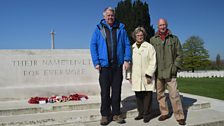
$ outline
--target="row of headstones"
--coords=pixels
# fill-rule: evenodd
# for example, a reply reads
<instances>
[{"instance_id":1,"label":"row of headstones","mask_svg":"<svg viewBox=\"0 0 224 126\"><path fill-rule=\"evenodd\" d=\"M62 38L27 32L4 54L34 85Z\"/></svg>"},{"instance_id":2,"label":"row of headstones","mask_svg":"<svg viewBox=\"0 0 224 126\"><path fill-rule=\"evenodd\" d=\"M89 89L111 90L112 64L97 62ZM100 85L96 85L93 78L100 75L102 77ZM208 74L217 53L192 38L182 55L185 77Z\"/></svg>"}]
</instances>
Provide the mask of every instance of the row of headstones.
<instances>
[{"instance_id":1,"label":"row of headstones","mask_svg":"<svg viewBox=\"0 0 224 126\"><path fill-rule=\"evenodd\" d=\"M181 71L183 72L178 72L177 77L182 78L180 77L185 78L201 78L205 77L209 78L218 77L224 77L224 71L197 71L193 72Z\"/></svg>"}]
</instances>

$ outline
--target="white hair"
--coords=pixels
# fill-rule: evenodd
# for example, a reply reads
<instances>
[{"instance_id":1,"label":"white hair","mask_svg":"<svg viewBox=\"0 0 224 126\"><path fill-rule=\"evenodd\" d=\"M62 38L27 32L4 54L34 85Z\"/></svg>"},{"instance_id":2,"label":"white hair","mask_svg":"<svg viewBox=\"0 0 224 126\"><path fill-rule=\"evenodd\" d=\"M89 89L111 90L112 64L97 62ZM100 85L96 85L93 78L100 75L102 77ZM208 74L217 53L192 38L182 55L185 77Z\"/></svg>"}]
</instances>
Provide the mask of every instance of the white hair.
<instances>
[{"instance_id":1,"label":"white hair","mask_svg":"<svg viewBox=\"0 0 224 126\"><path fill-rule=\"evenodd\" d=\"M106 8L105 8L103 12L103 16L107 15L106 14L106 10L107 12L108 10L112 12L113 12L114 16L115 15L115 11L112 7L108 7Z\"/></svg>"}]
</instances>

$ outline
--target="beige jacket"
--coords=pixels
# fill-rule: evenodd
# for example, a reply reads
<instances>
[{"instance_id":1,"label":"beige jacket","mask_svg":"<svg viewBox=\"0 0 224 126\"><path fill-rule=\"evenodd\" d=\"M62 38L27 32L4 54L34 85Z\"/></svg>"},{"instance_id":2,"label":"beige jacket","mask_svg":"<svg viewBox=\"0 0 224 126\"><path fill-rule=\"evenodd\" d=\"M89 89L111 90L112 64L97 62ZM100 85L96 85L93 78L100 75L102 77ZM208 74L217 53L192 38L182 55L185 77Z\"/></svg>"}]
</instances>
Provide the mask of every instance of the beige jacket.
<instances>
[{"instance_id":1,"label":"beige jacket","mask_svg":"<svg viewBox=\"0 0 224 126\"><path fill-rule=\"evenodd\" d=\"M145 41L141 45L139 49L136 45L136 43L133 44L132 49L132 72L131 76L132 84L132 90L135 91L153 91L155 88L154 73L156 69L156 53L154 47L149 43ZM145 76L146 74L152 77L153 80L151 84L147 84L147 81Z\"/></svg>"}]
</instances>

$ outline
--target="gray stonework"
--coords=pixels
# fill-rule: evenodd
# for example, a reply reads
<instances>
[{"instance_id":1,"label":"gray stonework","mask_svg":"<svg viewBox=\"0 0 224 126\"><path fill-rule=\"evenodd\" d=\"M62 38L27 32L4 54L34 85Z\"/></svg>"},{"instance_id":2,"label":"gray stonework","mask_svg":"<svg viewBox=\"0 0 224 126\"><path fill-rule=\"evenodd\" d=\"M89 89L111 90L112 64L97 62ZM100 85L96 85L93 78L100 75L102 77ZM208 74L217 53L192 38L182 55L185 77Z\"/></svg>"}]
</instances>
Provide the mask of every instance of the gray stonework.
<instances>
[{"instance_id":1,"label":"gray stonework","mask_svg":"<svg viewBox=\"0 0 224 126\"><path fill-rule=\"evenodd\" d=\"M98 83L98 73L93 67L91 60L90 53L88 49L57 49L55 50L0 50L0 100L15 99L27 98L33 96L65 95L76 92L78 93L99 94Z\"/></svg>"}]
</instances>

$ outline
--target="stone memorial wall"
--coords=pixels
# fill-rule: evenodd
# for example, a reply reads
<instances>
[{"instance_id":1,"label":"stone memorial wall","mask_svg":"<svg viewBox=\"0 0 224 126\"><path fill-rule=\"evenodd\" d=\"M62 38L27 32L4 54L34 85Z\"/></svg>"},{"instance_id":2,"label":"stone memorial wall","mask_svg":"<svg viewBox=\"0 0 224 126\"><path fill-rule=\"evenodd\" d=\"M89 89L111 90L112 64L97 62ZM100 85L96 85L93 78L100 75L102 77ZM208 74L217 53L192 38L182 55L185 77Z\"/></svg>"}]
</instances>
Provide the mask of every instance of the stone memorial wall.
<instances>
[{"instance_id":1,"label":"stone memorial wall","mask_svg":"<svg viewBox=\"0 0 224 126\"><path fill-rule=\"evenodd\" d=\"M75 49L65 50L60 50L0 50L0 99L5 99L10 98L15 99L26 98L31 96L42 95L54 95L52 94L60 95L58 94L65 95L75 92L90 93L98 93L98 73L93 67L91 60L90 53L88 49Z\"/></svg>"}]
</instances>

